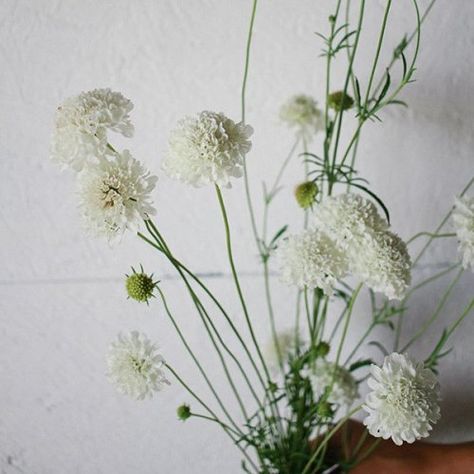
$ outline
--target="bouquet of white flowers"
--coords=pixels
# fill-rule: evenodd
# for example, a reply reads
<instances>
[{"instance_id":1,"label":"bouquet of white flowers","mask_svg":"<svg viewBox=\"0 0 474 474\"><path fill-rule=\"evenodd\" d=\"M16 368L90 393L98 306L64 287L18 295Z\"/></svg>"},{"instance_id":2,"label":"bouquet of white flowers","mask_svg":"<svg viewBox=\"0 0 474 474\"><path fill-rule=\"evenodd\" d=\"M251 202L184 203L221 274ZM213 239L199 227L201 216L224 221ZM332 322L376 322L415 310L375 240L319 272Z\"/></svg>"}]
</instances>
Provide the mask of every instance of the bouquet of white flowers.
<instances>
[{"instance_id":1,"label":"bouquet of white flowers","mask_svg":"<svg viewBox=\"0 0 474 474\"><path fill-rule=\"evenodd\" d=\"M329 18L328 33L321 35L326 72L326 92L321 109L310 95L296 95L281 106L280 119L295 131L295 143L275 174L275 181L264 185L262 231L252 201L246 161L251 148L252 127L245 122L245 94L257 0L253 0L242 89L242 117L236 122L222 113L207 111L182 119L169 137L169 148L161 167L170 178L195 186L214 186L223 224L230 271L248 332L239 330L225 304L175 252L156 219L151 195L158 180L127 150L117 150L110 137L112 131L131 138L134 129L129 116L134 105L120 93L100 88L68 99L58 108L52 145L51 159L77 172L79 205L86 229L115 244L127 230L133 232L168 261L179 276L209 339L209 350L215 351L235 400L235 407L223 401L205 367L199 361L171 310L159 281L136 266L125 279L128 297L148 304L152 297L157 297L190 358L209 387L210 401L192 389L143 333L121 334L110 347L108 366L109 377L121 393L140 400L152 396L174 380L190 395L190 402L177 408L179 419L200 418L220 425L242 453L242 468L245 472L303 474L336 470L349 471L368 455L362 440L352 452L330 453L329 443L346 421L360 411L365 412L364 426L373 437L393 440L398 445L427 437L440 416L437 364L447 353L450 335L474 308L474 298L469 301L460 315L449 323L430 354L421 362L411 359L407 351L438 317L462 271L474 267L474 198L467 197L473 178L460 193L451 210L433 232L421 232L405 243L391 228L389 207L374 193L357 168L357 148L365 123L379 120L382 108L407 106L398 96L413 79L420 42L421 25L432 5L421 16L416 0L413 0L414 32L395 45L392 59L377 81L381 49L392 3L387 0L367 84L361 83L354 66L368 1L360 0L355 26L349 20L349 8L343 9L339 0ZM272 339L267 351L261 348L235 263L229 221L222 189L243 176L245 184L245 199L262 270L262 291L266 298ZM303 215L303 229L290 233L287 225L269 235L269 211L279 191L282 176L296 154L303 164L304 176L294 193ZM401 345L400 336L410 297L420 288L451 272L456 275L442 296L435 312L409 341ZM462 260L411 286L411 271L436 238L458 238ZM294 331L277 332L270 283L270 265L277 262L282 281L295 288ZM373 321L344 361L342 357L357 300L362 291L369 292ZM355 357L376 326L385 325L393 331L394 348L391 354L381 343L374 342L385 355L379 362ZM332 67L335 56L348 59L342 90L332 91ZM408 245L416 239L426 239L421 251L411 258ZM367 383L369 390L364 402L359 403L359 385ZM312 148L314 136L323 135L322 150ZM215 314L228 326L226 335L216 326ZM356 117L354 130L343 118L349 114ZM325 323L329 317L337 321L330 331ZM334 303L344 309L336 316ZM454 230L444 230L450 222Z\"/></svg>"}]
</instances>

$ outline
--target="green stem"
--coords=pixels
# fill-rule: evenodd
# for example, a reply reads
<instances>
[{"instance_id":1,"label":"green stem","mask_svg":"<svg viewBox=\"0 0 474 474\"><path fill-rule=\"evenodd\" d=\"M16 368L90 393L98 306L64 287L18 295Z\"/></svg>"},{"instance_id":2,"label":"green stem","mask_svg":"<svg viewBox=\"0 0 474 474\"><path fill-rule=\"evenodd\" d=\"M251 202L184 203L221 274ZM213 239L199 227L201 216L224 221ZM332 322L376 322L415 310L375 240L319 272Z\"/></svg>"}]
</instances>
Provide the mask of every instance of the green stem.
<instances>
[{"instance_id":1,"label":"green stem","mask_svg":"<svg viewBox=\"0 0 474 474\"><path fill-rule=\"evenodd\" d=\"M234 282L237 292L244 314L251 337L266 376L267 380L270 381L270 375L261 351L260 346L256 338L245 301L240 284L234 261L231 241L230 228L226 210L221 191L217 184L215 187L218 200L221 211L225 229L226 245L229 262Z\"/></svg>"},{"instance_id":2,"label":"green stem","mask_svg":"<svg viewBox=\"0 0 474 474\"><path fill-rule=\"evenodd\" d=\"M351 53L348 70L346 76L343 91L343 98L346 95L352 73L352 70L359 42L364 14L365 4L365 0L361 0L361 3L357 31ZM338 119L336 137L334 146L332 163L331 168L331 178L328 184L328 194L331 195L334 182L332 178L333 178L335 172L339 142L342 129L342 121L344 112L342 109L337 112L337 121Z\"/></svg>"},{"instance_id":3,"label":"green stem","mask_svg":"<svg viewBox=\"0 0 474 474\"><path fill-rule=\"evenodd\" d=\"M465 269L461 268L451 283L447 288L445 292L441 298L433 314L423 325L420 329L405 345L401 350L401 352L405 352L411 345L423 335L426 331L435 321L439 315L447 300L450 294L461 277Z\"/></svg>"},{"instance_id":4,"label":"green stem","mask_svg":"<svg viewBox=\"0 0 474 474\"><path fill-rule=\"evenodd\" d=\"M145 240L156 248L158 248L168 258L183 280L188 290L197 309L203 323L211 339L215 346L227 375L227 367L220 351L216 346L212 336L210 333L208 325L209 324L221 345L235 363L245 380L252 394L258 405L262 408L261 402L252 385L245 370L243 368L239 360L228 347L228 346L223 340L218 330L194 291L187 280L181 269L183 267L177 260L173 258L165 242L160 239L159 242L166 247L167 252L155 245L145 237L139 234ZM247 417L244 406L232 381L229 380L245 417ZM248 353L249 358L253 363L253 359L250 353ZM230 319L222 308L221 308L226 318ZM195 281L200 281L198 278L193 275ZM158 238L154 234L150 232L153 237ZM155 226L153 226L156 230L157 233L158 231ZM258 370L255 366L258 375L259 374ZM265 387L262 379L262 383L265 389ZM235 328L235 332L239 333ZM242 340L242 344L246 347Z\"/></svg>"},{"instance_id":5,"label":"green stem","mask_svg":"<svg viewBox=\"0 0 474 474\"><path fill-rule=\"evenodd\" d=\"M409 239L406 243L407 245L411 243L420 237L425 236L431 237L433 239L437 238L441 238L456 237L456 233L447 233L435 234L428 232L419 232Z\"/></svg>"},{"instance_id":6,"label":"green stem","mask_svg":"<svg viewBox=\"0 0 474 474\"><path fill-rule=\"evenodd\" d=\"M241 91L241 120L243 124L245 124L246 114L246 90L250 59L250 54L253 30L256 13L257 4L257 0L253 0L250 22L246 46L246 51L245 55L243 79ZM244 181L247 205L251 221L251 225L258 251L262 254L263 249L259 238L251 195L248 175L246 157L243 161Z\"/></svg>"},{"instance_id":7,"label":"green stem","mask_svg":"<svg viewBox=\"0 0 474 474\"><path fill-rule=\"evenodd\" d=\"M199 361L198 360L180 329L176 321L172 315L170 311L163 293L161 289L158 286L157 289L162 299L163 304L166 313L173 325L178 334L178 335L187 351L193 360L198 369L215 398L220 407L227 418L237 431L243 434L229 413L221 399L214 388L214 386L211 382Z\"/></svg>"},{"instance_id":8,"label":"green stem","mask_svg":"<svg viewBox=\"0 0 474 474\"><path fill-rule=\"evenodd\" d=\"M361 282L355 290L351 298L347 312L347 316L343 331L339 345L335 362L335 367L339 366L339 362L342 351L343 346L347 333L349 324L354 307L355 302L358 296L363 285Z\"/></svg>"},{"instance_id":9,"label":"green stem","mask_svg":"<svg viewBox=\"0 0 474 474\"><path fill-rule=\"evenodd\" d=\"M253 461L246 452L240 445L237 440L242 436L238 432L234 430L226 424L218 419L218 418L214 411L192 390L169 364L165 364L166 367L173 375L183 387L187 391L188 391L193 398L212 416L207 419L211 419L216 422L220 425L249 462L258 473L258 469ZM234 437L235 436L239 437L236 440ZM204 418L204 415L199 416ZM195 413L193 416L197 416ZM232 433L235 435L233 437Z\"/></svg>"},{"instance_id":10,"label":"green stem","mask_svg":"<svg viewBox=\"0 0 474 474\"><path fill-rule=\"evenodd\" d=\"M365 104L364 106L367 110L370 94L370 92L375 74L380 54L387 23L389 13L392 1L393 0L388 0L386 6L383 19L381 30L379 36L376 53L373 64L368 85L365 98Z\"/></svg>"},{"instance_id":11,"label":"green stem","mask_svg":"<svg viewBox=\"0 0 474 474\"><path fill-rule=\"evenodd\" d=\"M153 227L157 235L151 233L164 248L157 245L142 234L138 232L138 236L165 255L177 270L180 275L178 268L183 270L187 274L198 284L209 297L217 307L229 325L238 340L242 346L264 390L266 387L265 383L255 362L254 357L251 353L246 344L232 320L226 311L217 299L205 284L181 262L174 257L169 250L164 239L154 225Z\"/></svg>"},{"instance_id":12,"label":"green stem","mask_svg":"<svg viewBox=\"0 0 474 474\"><path fill-rule=\"evenodd\" d=\"M321 442L318 447L313 454L303 470L301 474L308 474L311 466L317 458L319 454L332 437L336 434L346 421L352 416L359 411L360 411L363 405L361 404L352 410L344 417L339 421L333 429L328 432Z\"/></svg>"}]
</instances>

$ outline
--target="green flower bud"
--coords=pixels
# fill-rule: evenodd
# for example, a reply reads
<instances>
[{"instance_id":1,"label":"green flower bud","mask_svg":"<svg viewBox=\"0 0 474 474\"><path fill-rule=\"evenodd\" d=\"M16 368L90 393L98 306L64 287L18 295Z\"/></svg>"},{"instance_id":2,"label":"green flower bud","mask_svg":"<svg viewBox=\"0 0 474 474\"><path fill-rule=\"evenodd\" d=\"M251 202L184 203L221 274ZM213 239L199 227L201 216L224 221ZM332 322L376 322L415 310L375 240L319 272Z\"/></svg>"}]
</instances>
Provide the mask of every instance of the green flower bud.
<instances>
[{"instance_id":1,"label":"green flower bud","mask_svg":"<svg viewBox=\"0 0 474 474\"><path fill-rule=\"evenodd\" d=\"M312 206L315 201L317 195L319 191L319 189L315 182L310 181L299 184L295 189L294 194L297 202L301 208L306 209Z\"/></svg>"},{"instance_id":2,"label":"green flower bud","mask_svg":"<svg viewBox=\"0 0 474 474\"><path fill-rule=\"evenodd\" d=\"M334 414L334 412L330 403L324 400L323 400L318 403L317 408L317 413L320 418L326 419L331 418Z\"/></svg>"},{"instance_id":3,"label":"green flower bud","mask_svg":"<svg viewBox=\"0 0 474 474\"><path fill-rule=\"evenodd\" d=\"M342 91L338 91L331 93L328 97L328 106L337 111L346 110L350 109L354 105L354 101L352 97Z\"/></svg>"},{"instance_id":4,"label":"green flower bud","mask_svg":"<svg viewBox=\"0 0 474 474\"><path fill-rule=\"evenodd\" d=\"M130 275L126 275L126 288L128 296L133 299L140 302L144 302L148 303L149 299L154 296L153 293L157 283L153 281L153 275L148 276L148 275L144 273L142 266L140 271L142 272L138 273L132 268L133 273Z\"/></svg>"},{"instance_id":5,"label":"green flower bud","mask_svg":"<svg viewBox=\"0 0 474 474\"><path fill-rule=\"evenodd\" d=\"M323 341L321 341L314 349L314 353L315 357L324 357L328 354L330 350L330 346L327 342Z\"/></svg>"},{"instance_id":6,"label":"green flower bud","mask_svg":"<svg viewBox=\"0 0 474 474\"><path fill-rule=\"evenodd\" d=\"M177 409L177 415L180 420L184 421L191 417L191 413L190 406L186 404L182 404L184 405L180 405Z\"/></svg>"}]
</instances>

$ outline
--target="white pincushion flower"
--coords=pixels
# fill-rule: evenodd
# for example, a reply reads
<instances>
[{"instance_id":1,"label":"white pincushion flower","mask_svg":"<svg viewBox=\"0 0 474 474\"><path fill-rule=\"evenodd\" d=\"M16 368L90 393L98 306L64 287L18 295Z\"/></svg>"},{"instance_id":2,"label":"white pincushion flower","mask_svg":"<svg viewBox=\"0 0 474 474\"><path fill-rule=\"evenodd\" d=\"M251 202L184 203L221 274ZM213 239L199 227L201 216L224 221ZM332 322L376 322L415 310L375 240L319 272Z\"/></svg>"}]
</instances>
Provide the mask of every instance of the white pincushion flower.
<instances>
[{"instance_id":1,"label":"white pincushion flower","mask_svg":"<svg viewBox=\"0 0 474 474\"><path fill-rule=\"evenodd\" d=\"M406 356L398 353L393 353L386 357L381 368L374 365L371 368L371 376L368 381L371 391L366 398L364 409L368 414L364 421L371 435L387 439L392 438L395 444L400 445L404 442L411 443L418 439L428 437L433 425L440 419L439 396L439 388L436 377L432 371L424 367L422 363L415 363Z\"/></svg>"},{"instance_id":2,"label":"white pincushion flower","mask_svg":"<svg viewBox=\"0 0 474 474\"><path fill-rule=\"evenodd\" d=\"M388 299L402 299L411 281L411 260L405 243L395 234L388 231L377 233L371 237L365 240L365 244L357 252L351 252L350 266L352 273L362 280L366 285L374 291L383 293Z\"/></svg>"},{"instance_id":3,"label":"white pincushion flower","mask_svg":"<svg viewBox=\"0 0 474 474\"><path fill-rule=\"evenodd\" d=\"M314 230L307 230L300 234L290 236L280 244L277 250L277 257L280 264L282 281L302 289L306 288L310 289L321 288L327 295L331 295L337 280L343 278L347 272L347 261L343 252L337 247L333 241L324 234Z\"/></svg>"},{"instance_id":4,"label":"white pincushion flower","mask_svg":"<svg viewBox=\"0 0 474 474\"><path fill-rule=\"evenodd\" d=\"M150 195L158 178L152 175L125 149L122 154L116 153L111 160L103 158L96 164L89 164L78 177L80 206L86 228L93 234L99 236L104 236L110 241L118 240L126 229L136 230L143 219L154 213Z\"/></svg>"},{"instance_id":5,"label":"white pincushion flower","mask_svg":"<svg viewBox=\"0 0 474 474\"><path fill-rule=\"evenodd\" d=\"M138 400L153 396L154 392L160 391L164 386L169 384L162 369L165 362L156 345L154 344L143 334L134 331L126 336L120 334L115 342L111 343L107 357L108 373L108 378L117 388L119 392Z\"/></svg>"},{"instance_id":6,"label":"white pincushion flower","mask_svg":"<svg viewBox=\"0 0 474 474\"><path fill-rule=\"evenodd\" d=\"M282 106L280 110L280 118L291 127L297 128L298 133L303 134L307 139L311 137L311 135L323 130L324 126L323 114L317 106L317 102L312 97L303 94L299 95L296 95L287 100Z\"/></svg>"},{"instance_id":7,"label":"white pincushion flower","mask_svg":"<svg viewBox=\"0 0 474 474\"><path fill-rule=\"evenodd\" d=\"M388 227L387 221L379 215L375 205L370 201L357 194L350 193L346 193L335 196L328 197L320 204L315 206L313 216L314 226L323 231L340 245L345 248L350 248L359 243L363 243L363 239L369 234L376 232L385 231Z\"/></svg>"},{"instance_id":8,"label":"white pincushion flower","mask_svg":"<svg viewBox=\"0 0 474 474\"><path fill-rule=\"evenodd\" d=\"M349 271L373 290L384 294L390 299L401 299L411 281L411 262L406 245L398 236L388 230L388 223L378 212L376 207L371 201L367 200L356 194L348 193L328 198L322 203L314 208L314 227L328 235L344 252L347 258Z\"/></svg>"},{"instance_id":9,"label":"white pincushion flower","mask_svg":"<svg viewBox=\"0 0 474 474\"><path fill-rule=\"evenodd\" d=\"M164 170L170 177L195 186L201 186L213 183L229 187L231 177L242 177L245 155L251 150L251 142L249 138L254 131L251 127L240 122L236 123L221 113L203 111L195 117L186 117L179 122L177 128L171 133L169 143L169 150L162 165Z\"/></svg>"},{"instance_id":10,"label":"white pincushion flower","mask_svg":"<svg viewBox=\"0 0 474 474\"><path fill-rule=\"evenodd\" d=\"M455 201L455 207L452 216L457 236L459 240L459 249L462 255L462 259L463 267L467 269L469 265L474 272L474 197L472 198L457 198Z\"/></svg>"},{"instance_id":11,"label":"white pincushion flower","mask_svg":"<svg viewBox=\"0 0 474 474\"><path fill-rule=\"evenodd\" d=\"M57 109L51 149L51 159L61 164L69 166L79 172L85 164L104 155L107 151L107 130L115 131L127 137L132 137L134 129L129 117L129 113L133 107L133 103L120 93L114 92L109 89L96 89L68 99Z\"/></svg>"},{"instance_id":12,"label":"white pincushion flower","mask_svg":"<svg viewBox=\"0 0 474 474\"><path fill-rule=\"evenodd\" d=\"M348 370L340 366L336 366L335 363L329 362L321 358L317 358L313 366L308 369L307 375L310 380L315 398L319 398L323 396L326 390L331 389L327 399L328 402L348 409L359 396L357 384L354 378Z\"/></svg>"}]
</instances>

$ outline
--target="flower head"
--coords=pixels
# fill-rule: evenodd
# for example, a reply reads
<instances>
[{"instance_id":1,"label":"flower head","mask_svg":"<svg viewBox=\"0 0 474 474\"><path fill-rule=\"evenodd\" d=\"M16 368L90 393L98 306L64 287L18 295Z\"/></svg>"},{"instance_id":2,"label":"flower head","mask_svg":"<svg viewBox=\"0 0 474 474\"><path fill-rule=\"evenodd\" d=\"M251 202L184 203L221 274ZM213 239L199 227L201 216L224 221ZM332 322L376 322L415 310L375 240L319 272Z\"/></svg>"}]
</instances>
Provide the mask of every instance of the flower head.
<instances>
[{"instance_id":1,"label":"flower head","mask_svg":"<svg viewBox=\"0 0 474 474\"><path fill-rule=\"evenodd\" d=\"M301 234L291 236L280 244L277 254L280 264L282 280L297 287L302 289L306 288L310 289L321 288L327 295L331 295L337 280L344 277L347 271L347 260L344 254L327 235L315 230L306 230Z\"/></svg>"},{"instance_id":2,"label":"flower head","mask_svg":"<svg viewBox=\"0 0 474 474\"><path fill-rule=\"evenodd\" d=\"M388 224L386 220L380 216L374 204L370 201L357 194L350 193L346 193L335 196L328 197L320 204L315 206L313 215L314 227L323 231L340 245L344 248L349 248L364 240L367 235L386 230L388 228Z\"/></svg>"},{"instance_id":3,"label":"flower head","mask_svg":"<svg viewBox=\"0 0 474 474\"><path fill-rule=\"evenodd\" d=\"M169 150L162 165L164 170L170 177L195 186L200 186L213 183L229 187L231 177L241 177L243 173L243 167L245 156L251 149L251 142L249 138L254 131L251 127L240 122L236 123L221 113L205 111L194 117L187 117L180 121L177 127L171 134L169 142Z\"/></svg>"},{"instance_id":4,"label":"flower head","mask_svg":"<svg viewBox=\"0 0 474 474\"><path fill-rule=\"evenodd\" d=\"M314 208L314 227L328 235L346 255L349 271L375 291L381 292L391 299L401 299L411 281L411 262L406 245L397 235L389 231L387 221L381 217L373 203L356 194L347 193L327 198Z\"/></svg>"},{"instance_id":5,"label":"flower head","mask_svg":"<svg viewBox=\"0 0 474 474\"><path fill-rule=\"evenodd\" d=\"M132 137L134 129L128 116L134 105L120 93L113 92L109 89L96 89L67 99L57 110L51 149L51 159L61 164L72 167L75 171L80 171L86 163L93 161L107 153L107 131L111 130L119 133L127 137Z\"/></svg>"},{"instance_id":6,"label":"flower head","mask_svg":"<svg viewBox=\"0 0 474 474\"><path fill-rule=\"evenodd\" d=\"M357 385L355 380L349 371L340 366L321 358L318 358L308 370L308 375L310 379L315 398L319 398L326 394L327 390L331 390L325 400L331 404L335 404L341 407L349 408L359 396Z\"/></svg>"},{"instance_id":7,"label":"flower head","mask_svg":"<svg viewBox=\"0 0 474 474\"><path fill-rule=\"evenodd\" d=\"M462 255L462 259L463 267L467 269L469 265L474 272L474 197L472 198L457 198L455 202L455 207L452 216L457 236L459 240L459 249Z\"/></svg>"},{"instance_id":8,"label":"flower head","mask_svg":"<svg viewBox=\"0 0 474 474\"><path fill-rule=\"evenodd\" d=\"M85 225L93 234L105 236L110 242L120 238L126 229L136 230L142 220L155 212L152 206L150 195L155 186L157 178L151 174L125 149L122 154L118 153L110 160L104 158L97 163L89 165L79 176L79 189L80 207Z\"/></svg>"},{"instance_id":9,"label":"flower head","mask_svg":"<svg viewBox=\"0 0 474 474\"><path fill-rule=\"evenodd\" d=\"M338 91L331 93L328 97L328 106L337 111L346 110L350 109L353 106L354 102L353 98L346 93L345 95L343 91Z\"/></svg>"},{"instance_id":10,"label":"flower head","mask_svg":"<svg viewBox=\"0 0 474 474\"><path fill-rule=\"evenodd\" d=\"M280 116L281 120L287 123L291 127L296 128L298 132L308 138L324 128L323 114L317 106L317 102L310 96L301 94L293 96L283 104L280 110Z\"/></svg>"},{"instance_id":11,"label":"flower head","mask_svg":"<svg viewBox=\"0 0 474 474\"><path fill-rule=\"evenodd\" d=\"M296 187L294 192L296 200L298 204L301 208L306 209L310 207L314 204L316 197L319 191L317 184L313 181L308 181L300 184Z\"/></svg>"},{"instance_id":12,"label":"flower head","mask_svg":"<svg viewBox=\"0 0 474 474\"><path fill-rule=\"evenodd\" d=\"M368 394L363 408L368 414L364 421L371 435L387 439L392 438L395 444L400 445L404 442L412 443L417 439L427 437L433 426L440 418L439 397L439 387L435 376L431 370L424 368L423 363L415 363L406 356L398 353L393 353L386 357L382 367L371 365L371 376L367 382L372 391Z\"/></svg>"},{"instance_id":13,"label":"flower head","mask_svg":"<svg viewBox=\"0 0 474 474\"><path fill-rule=\"evenodd\" d=\"M107 359L109 380L117 387L118 391L135 399L142 399L153 396L154 392L160 391L165 385L169 385L169 381L166 378L162 369L165 363L163 357L158 353L157 346L153 344L146 336L134 331L126 336L120 334L117 340L110 345L109 353Z\"/></svg>"},{"instance_id":14,"label":"flower head","mask_svg":"<svg viewBox=\"0 0 474 474\"><path fill-rule=\"evenodd\" d=\"M351 262L351 271L359 278L370 288L374 291L383 293L388 299L401 299L404 295L411 282L411 260L405 243L396 234L386 231L374 235L365 240L366 244L358 251L352 253Z\"/></svg>"},{"instance_id":15,"label":"flower head","mask_svg":"<svg viewBox=\"0 0 474 474\"><path fill-rule=\"evenodd\" d=\"M148 303L148 301L153 295L157 283L153 281L153 275L148 275L144 272L142 267L140 273L136 272L132 266L132 275L126 275L126 288L128 296L133 299L140 302L144 302Z\"/></svg>"}]
</instances>

